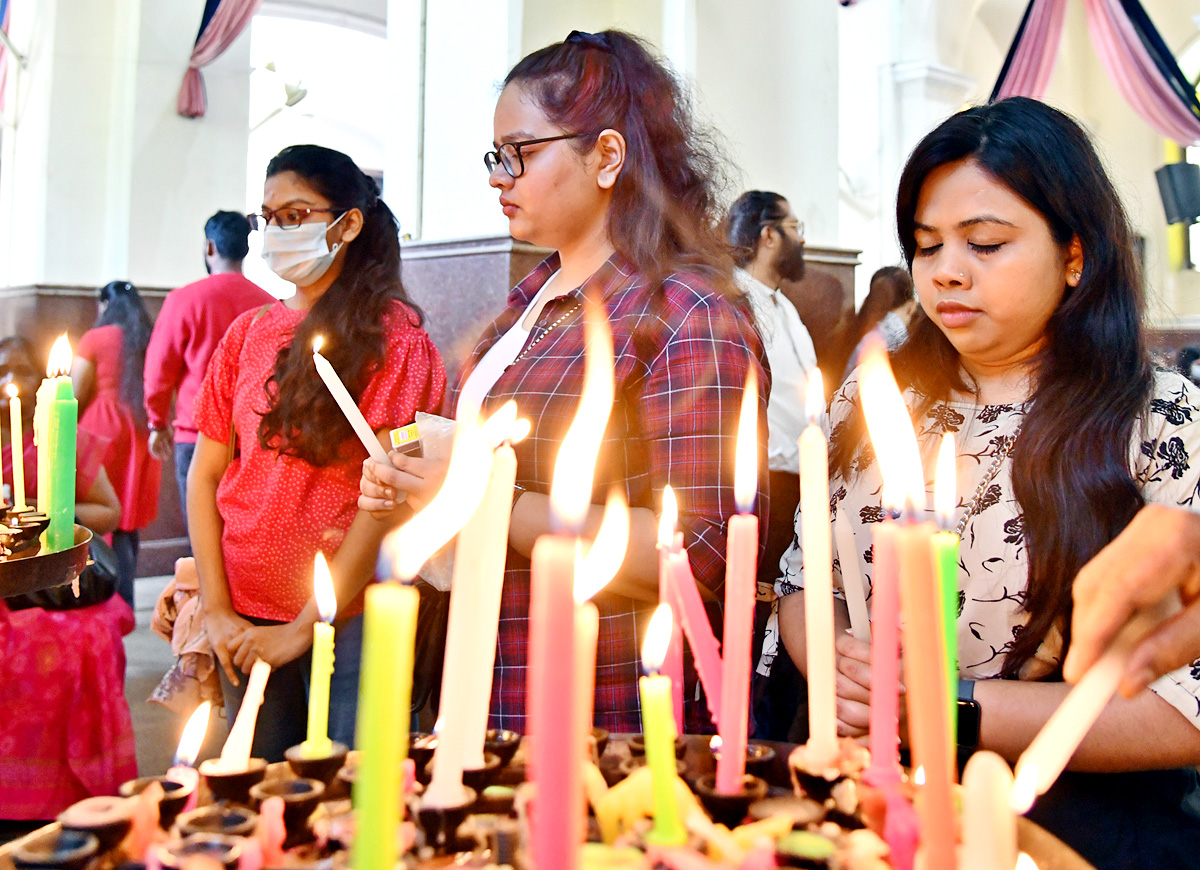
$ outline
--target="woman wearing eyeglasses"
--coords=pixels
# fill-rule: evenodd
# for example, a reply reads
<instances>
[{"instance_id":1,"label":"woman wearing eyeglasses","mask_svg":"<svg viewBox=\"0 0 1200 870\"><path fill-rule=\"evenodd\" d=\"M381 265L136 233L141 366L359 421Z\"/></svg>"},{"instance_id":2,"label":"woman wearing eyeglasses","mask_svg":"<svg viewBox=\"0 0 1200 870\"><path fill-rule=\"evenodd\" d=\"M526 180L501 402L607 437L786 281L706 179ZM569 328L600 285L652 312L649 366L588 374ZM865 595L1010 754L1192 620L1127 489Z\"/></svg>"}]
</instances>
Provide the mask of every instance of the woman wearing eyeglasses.
<instances>
[{"instance_id":1,"label":"woman wearing eyeglasses","mask_svg":"<svg viewBox=\"0 0 1200 870\"><path fill-rule=\"evenodd\" d=\"M410 423L417 411L439 411L445 387L444 366L400 283L398 224L371 181L345 154L310 144L285 148L268 165L262 212L248 216L253 227L264 232L263 257L277 274L296 285L294 295L274 305L246 312L233 322L212 359L194 408L199 436L188 482L189 530L199 572L206 627L217 658L227 709L236 714L252 663L260 657L274 667L255 734L254 755L280 761L286 748L304 740L311 628L318 615L313 595L313 561L319 551L330 560L338 599L338 631L330 709L330 738L352 744L361 638L361 590L369 579L384 525L356 511L357 482L366 453L315 370L312 355L314 339L323 338L322 351L354 397L371 427L385 439L387 430Z\"/></svg>"},{"instance_id":2,"label":"woman wearing eyeglasses","mask_svg":"<svg viewBox=\"0 0 1200 870\"><path fill-rule=\"evenodd\" d=\"M537 537L550 531L549 487L559 446L579 404L584 368L583 297L603 302L614 337L616 402L601 448L585 535L595 535L609 489L620 488L633 510L629 553L617 578L595 600L601 615L596 677L595 722L611 730L640 730L638 649L648 617L658 600L656 534L663 487L670 483L680 500L680 524L696 578L705 592L722 595L725 563L725 522L736 510L733 491L735 423L748 373L756 373L762 410L769 385L760 341L732 278L732 261L717 231L719 161L706 134L695 126L687 100L674 78L639 40L620 31L578 34L527 56L509 73L495 111L493 149L484 158L513 237L555 250L509 295L509 306L485 331L468 362L456 405L459 420L515 399L521 415L532 422L532 435L517 445L519 485L513 504L491 711L494 725L524 732L530 553ZM401 490L422 502L440 483L445 468L429 460L392 454L392 464L367 462L360 507L385 512ZM686 691L688 728L705 727L691 686ZM759 472L765 476L766 413L759 412ZM753 508L765 513L765 486Z\"/></svg>"}]
</instances>

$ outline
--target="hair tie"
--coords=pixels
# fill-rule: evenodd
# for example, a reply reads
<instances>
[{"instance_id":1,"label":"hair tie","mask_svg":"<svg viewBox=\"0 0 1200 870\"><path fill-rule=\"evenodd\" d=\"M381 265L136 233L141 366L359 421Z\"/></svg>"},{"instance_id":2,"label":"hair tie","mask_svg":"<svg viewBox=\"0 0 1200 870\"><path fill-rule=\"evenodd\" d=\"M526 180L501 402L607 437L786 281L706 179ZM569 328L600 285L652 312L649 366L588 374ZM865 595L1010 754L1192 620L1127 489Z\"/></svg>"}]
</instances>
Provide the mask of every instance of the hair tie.
<instances>
[{"instance_id":1,"label":"hair tie","mask_svg":"<svg viewBox=\"0 0 1200 870\"><path fill-rule=\"evenodd\" d=\"M605 33L591 33L574 30L570 32L565 41L571 43L608 52L612 52L612 47Z\"/></svg>"}]
</instances>

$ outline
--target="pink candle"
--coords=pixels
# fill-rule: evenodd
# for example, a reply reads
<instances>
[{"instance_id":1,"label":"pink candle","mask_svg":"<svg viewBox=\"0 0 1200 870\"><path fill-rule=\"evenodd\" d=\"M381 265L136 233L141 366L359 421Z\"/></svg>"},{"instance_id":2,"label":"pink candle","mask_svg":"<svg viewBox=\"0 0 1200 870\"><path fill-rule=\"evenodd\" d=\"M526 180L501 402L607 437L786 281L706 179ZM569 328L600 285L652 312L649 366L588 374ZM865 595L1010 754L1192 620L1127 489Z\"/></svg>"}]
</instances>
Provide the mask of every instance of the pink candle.
<instances>
[{"instance_id":1,"label":"pink candle","mask_svg":"<svg viewBox=\"0 0 1200 870\"><path fill-rule=\"evenodd\" d=\"M691 647L698 676L703 685L709 711L715 725L720 726L720 700L723 696L722 683L722 665L720 651L690 567L686 551L669 556L668 569L672 575L672 588L676 601L674 609L679 612L683 625L683 631Z\"/></svg>"},{"instance_id":2,"label":"pink candle","mask_svg":"<svg viewBox=\"0 0 1200 870\"><path fill-rule=\"evenodd\" d=\"M741 791L748 731L751 654L759 537L757 517L751 513L757 489L757 449L758 393L756 372L751 367L744 391L740 414L735 477L735 497L739 513L728 521L724 629L722 652L722 688L719 723L722 751L717 763L716 788L719 793L737 793Z\"/></svg>"},{"instance_id":3,"label":"pink candle","mask_svg":"<svg viewBox=\"0 0 1200 870\"><path fill-rule=\"evenodd\" d=\"M937 527L930 522L904 524L900 530L899 541L902 624L908 721L914 767L923 767L926 781L917 793L916 804L921 824L921 841L926 870L953 870L956 865L956 813L952 790L954 774L951 763L949 724L941 627L940 590L933 562L932 539Z\"/></svg>"},{"instance_id":4,"label":"pink candle","mask_svg":"<svg viewBox=\"0 0 1200 870\"><path fill-rule=\"evenodd\" d=\"M529 620L530 629L528 667L529 778L535 785L535 801L531 827L531 845L535 866L574 870L583 834L581 757L575 724L579 715L578 692L574 689L576 678L574 571L577 543L573 535L545 535L537 539L532 554L532 581Z\"/></svg>"},{"instance_id":5,"label":"pink candle","mask_svg":"<svg viewBox=\"0 0 1200 870\"><path fill-rule=\"evenodd\" d=\"M662 514L660 520L658 545L659 549L659 570L660 604L668 604L672 610L672 632L660 673L671 678L673 708L676 722L683 723L683 637L682 616L679 611L677 598L672 589L675 580L669 567L670 557L679 555L683 548L683 535L675 530L678 510L673 488L668 485L664 488Z\"/></svg>"},{"instance_id":6,"label":"pink candle","mask_svg":"<svg viewBox=\"0 0 1200 870\"><path fill-rule=\"evenodd\" d=\"M869 723L869 744L871 760L864 777L871 784L881 788L900 782L898 714L900 642L898 525L890 519L875 525L873 529L871 637L871 681Z\"/></svg>"}]
</instances>

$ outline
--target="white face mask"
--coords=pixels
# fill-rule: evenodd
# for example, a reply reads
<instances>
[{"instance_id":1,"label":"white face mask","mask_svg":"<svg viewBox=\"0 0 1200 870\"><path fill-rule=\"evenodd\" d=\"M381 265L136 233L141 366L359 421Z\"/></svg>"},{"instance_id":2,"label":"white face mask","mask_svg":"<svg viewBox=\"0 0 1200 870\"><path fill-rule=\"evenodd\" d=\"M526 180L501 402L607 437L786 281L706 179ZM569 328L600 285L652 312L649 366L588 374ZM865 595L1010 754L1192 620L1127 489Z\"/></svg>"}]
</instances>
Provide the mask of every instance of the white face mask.
<instances>
[{"instance_id":1,"label":"white face mask","mask_svg":"<svg viewBox=\"0 0 1200 870\"><path fill-rule=\"evenodd\" d=\"M271 270L281 278L299 286L307 286L318 280L326 273L343 243L336 243L331 250L327 245L326 234L329 229L344 217L345 212L331 224L320 222L305 223L290 229L272 225L266 227L261 255Z\"/></svg>"}]
</instances>

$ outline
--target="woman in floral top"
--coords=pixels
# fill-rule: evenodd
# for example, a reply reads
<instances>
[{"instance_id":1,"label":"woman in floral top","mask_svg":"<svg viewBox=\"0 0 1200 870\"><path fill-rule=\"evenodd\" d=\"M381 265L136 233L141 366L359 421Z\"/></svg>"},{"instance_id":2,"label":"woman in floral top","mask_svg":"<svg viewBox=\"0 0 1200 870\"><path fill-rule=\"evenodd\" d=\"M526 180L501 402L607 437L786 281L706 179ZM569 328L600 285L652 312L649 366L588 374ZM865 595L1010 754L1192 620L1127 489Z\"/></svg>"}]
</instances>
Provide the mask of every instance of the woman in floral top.
<instances>
[{"instance_id":1,"label":"woman in floral top","mask_svg":"<svg viewBox=\"0 0 1200 870\"><path fill-rule=\"evenodd\" d=\"M1189 457L1200 448L1200 393L1180 376L1152 371L1142 329L1143 291L1124 210L1085 133L1067 116L1036 101L1018 98L968 110L947 120L916 147L901 178L897 207L898 229L921 303L909 340L893 362L918 429L930 485L938 441L946 430L956 435L959 503L954 521L969 513L963 533L959 579L959 668L981 709L979 744L1015 762L1068 692L1060 667L1069 638L1072 583L1080 568L1123 528L1146 501L1194 506L1200 472ZM1061 777L1029 814L1100 868L1192 867L1200 845L1200 801L1195 766L1200 760L1200 669L1183 668L1160 679L1138 697L1111 701ZM879 472L866 434L854 376L836 394L831 405L833 496L852 525L862 566L870 577L871 524L882 519ZM845 636L838 639L837 711L840 734L862 735L868 726L870 645ZM779 638L801 671L805 661L802 553L796 542L781 561ZM838 620L847 626L846 608L838 606Z\"/></svg>"}]
</instances>

